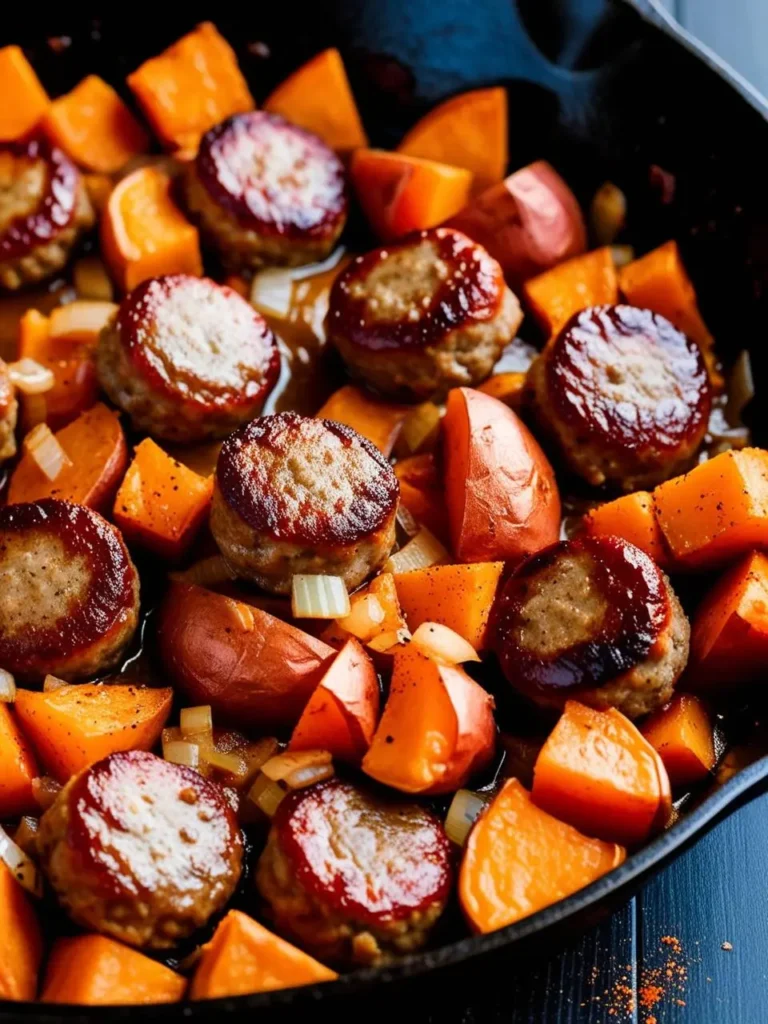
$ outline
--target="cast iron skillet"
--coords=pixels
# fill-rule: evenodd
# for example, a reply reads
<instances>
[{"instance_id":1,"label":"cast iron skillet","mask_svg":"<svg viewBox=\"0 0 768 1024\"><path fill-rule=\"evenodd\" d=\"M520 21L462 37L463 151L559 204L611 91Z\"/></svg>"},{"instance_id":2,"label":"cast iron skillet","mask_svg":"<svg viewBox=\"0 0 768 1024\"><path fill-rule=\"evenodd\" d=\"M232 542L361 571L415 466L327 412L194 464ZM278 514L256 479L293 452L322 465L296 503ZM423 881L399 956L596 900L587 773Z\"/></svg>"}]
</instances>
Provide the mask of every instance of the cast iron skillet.
<instances>
[{"instance_id":1,"label":"cast iron skillet","mask_svg":"<svg viewBox=\"0 0 768 1024\"><path fill-rule=\"evenodd\" d=\"M311 55L332 44L342 49L373 144L391 147L426 109L447 95L482 84L503 83L509 88L512 164L517 167L541 156L552 161L585 201L606 178L617 182L629 196L629 239L642 250L676 236L691 268L706 318L726 359L750 347L757 381L765 379L768 327L768 204L765 185L768 162L768 104L730 70L675 26L652 0L314 0L284 1L235 7L187 4L173 17L159 9L148 17L129 4L94 21L83 16L46 12L43 35L38 8L4 13L0 41L24 44L53 95L71 88L86 72L99 73L121 88L125 74L205 17L213 19L233 43L258 98ZM409 1006L425 1017L438 992L445 1007L461 1005L478 986L499 984L499 972L545 946L547 950L628 899L638 886L738 806L768 787L768 757L762 757L715 791L672 828L599 882L529 919L485 937L468 938L413 957L394 968L358 971L334 984L209 1003L108 1011L114 1021L248 1019L256 1012L260 1021L317 1013L409 1016ZM102 1021L105 1011L6 1004L0 1011L2 1022ZM756 408L751 423L757 444L768 442L768 419ZM72 44L56 55L47 38L69 36Z\"/></svg>"}]
</instances>

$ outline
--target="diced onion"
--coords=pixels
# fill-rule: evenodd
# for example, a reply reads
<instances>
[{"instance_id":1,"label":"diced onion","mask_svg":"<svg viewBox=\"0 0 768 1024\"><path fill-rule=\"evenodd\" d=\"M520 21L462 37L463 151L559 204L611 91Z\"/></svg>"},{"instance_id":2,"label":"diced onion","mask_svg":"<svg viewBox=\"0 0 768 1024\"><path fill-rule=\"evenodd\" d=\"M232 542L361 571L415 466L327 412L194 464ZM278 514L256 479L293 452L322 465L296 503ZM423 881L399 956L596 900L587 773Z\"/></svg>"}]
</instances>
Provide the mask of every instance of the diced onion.
<instances>
[{"instance_id":1,"label":"diced onion","mask_svg":"<svg viewBox=\"0 0 768 1024\"><path fill-rule=\"evenodd\" d=\"M341 577L334 576L297 574L292 577L292 615L296 618L338 619L347 616L351 610L349 597L345 583Z\"/></svg>"},{"instance_id":2,"label":"diced onion","mask_svg":"<svg viewBox=\"0 0 768 1024\"><path fill-rule=\"evenodd\" d=\"M184 740L175 740L167 743L163 742L163 756L165 760L171 763L196 769L199 765L200 759L200 750L198 745Z\"/></svg>"},{"instance_id":3,"label":"diced onion","mask_svg":"<svg viewBox=\"0 0 768 1024\"><path fill-rule=\"evenodd\" d=\"M294 274L290 269L282 268L268 268L254 275L251 287L250 300L252 305L265 315L281 318L287 318L290 312L293 289Z\"/></svg>"},{"instance_id":4,"label":"diced onion","mask_svg":"<svg viewBox=\"0 0 768 1024\"><path fill-rule=\"evenodd\" d=\"M245 758L235 751L229 752L221 751L212 746L207 748L203 752L202 759L207 766L229 773L238 777L245 776L248 767Z\"/></svg>"},{"instance_id":5,"label":"diced onion","mask_svg":"<svg viewBox=\"0 0 768 1024\"><path fill-rule=\"evenodd\" d=\"M376 595L368 593L352 599L350 613L338 620L338 625L344 630L363 642L367 642L378 632L381 624L385 619L387 613Z\"/></svg>"},{"instance_id":6,"label":"diced onion","mask_svg":"<svg viewBox=\"0 0 768 1024\"><path fill-rule=\"evenodd\" d=\"M398 526L402 529L405 535L410 539L416 536L419 532L421 528L412 514L404 505L400 504L397 511L396 516Z\"/></svg>"},{"instance_id":7,"label":"diced onion","mask_svg":"<svg viewBox=\"0 0 768 1024\"><path fill-rule=\"evenodd\" d=\"M39 819L32 816L23 816L20 820L19 824L13 836L13 840L26 854L31 855L35 850L36 839L39 828Z\"/></svg>"},{"instance_id":8,"label":"diced onion","mask_svg":"<svg viewBox=\"0 0 768 1024\"><path fill-rule=\"evenodd\" d=\"M182 736L185 740L194 741L201 736L211 737L213 732L212 710L210 705L206 705L180 709L180 728Z\"/></svg>"},{"instance_id":9,"label":"diced onion","mask_svg":"<svg viewBox=\"0 0 768 1024\"><path fill-rule=\"evenodd\" d=\"M76 261L73 268L73 282L79 298L111 302L114 296L113 286L104 264L97 256L87 256Z\"/></svg>"},{"instance_id":10,"label":"diced onion","mask_svg":"<svg viewBox=\"0 0 768 1024\"><path fill-rule=\"evenodd\" d=\"M434 622L427 621L420 624L412 635L411 644L429 658L446 665L456 665L469 661L480 662L480 657L468 641L447 626Z\"/></svg>"},{"instance_id":11,"label":"diced onion","mask_svg":"<svg viewBox=\"0 0 768 1024\"><path fill-rule=\"evenodd\" d=\"M422 527L418 534L402 548L388 559L383 570L395 575L447 562L451 556L442 544L426 527Z\"/></svg>"},{"instance_id":12,"label":"diced onion","mask_svg":"<svg viewBox=\"0 0 768 1024\"><path fill-rule=\"evenodd\" d=\"M11 381L20 392L25 395L40 395L51 390L55 381L54 372L31 358L24 358L16 362L9 364L8 368Z\"/></svg>"},{"instance_id":13,"label":"diced onion","mask_svg":"<svg viewBox=\"0 0 768 1024\"><path fill-rule=\"evenodd\" d=\"M454 795L445 820L445 831L451 841L458 845L463 846L476 820L486 805L487 801L482 795L466 789L460 789Z\"/></svg>"},{"instance_id":14,"label":"diced onion","mask_svg":"<svg viewBox=\"0 0 768 1024\"><path fill-rule=\"evenodd\" d=\"M236 578L235 574L221 555L215 555L198 561L185 570L169 574L172 579L178 582L184 582L202 586L213 586L226 583Z\"/></svg>"},{"instance_id":15,"label":"diced onion","mask_svg":"<svg viewBox=\"0 0 768 1024\"><path fill-rule=\"evenodd\" d=\"M611 253L614 266L618 269L623 267L634 261L635 257L635 248L629 245L615 245L611 247Z\"/></svg>"},{"instance_id":16,"label":"diced onion","mask_svg":"<svg viewBox=\"0 0 768 1024\"><path fill-rule=\"evenodd\" d=\"M56 307L51 313L49 333L52 340L56 340L89 343L96 338L118 308L114 303L105 301L77 300L69 304Z\"/></svg>"},{"instance_id":17,"label":"diced onion","mask_svg":"<svg viewBox=\"0 0 768 1024\"><path fill-rule=\"evenodd\" d=\"M622 190L611 182L606 182L598 189L593 198L590 209L590 223L594 240L597 246L604 246L611 245L624 226L626 220L627 206L626 198Z\"/></svg>"},{"instance_id":18,"label":"diced onion","mask_svg":"<svg viewBox=\"0 0 768 1024\"><path fill-rule=\"evenodd\" d=\"M278 807L288 792L287 788L280 784L269 779L261 772L248 794L248 799L269 817L273 817Z\"/></svg>"},{"instance_id":19,"label":"diced onion","mask_svg":"<svg viewBox=\"0 0 768 1024\"><path fill-rule=\"evenodd\" d=\"M71 467L73 463L55 436L46 424L39 424L26 435L23 442L24 447L41 471L49 481L54 482L65 467Z\"/></svg>"},{"instance_id":20,"label":"diced onion","mask_svg":"<svg viewBox=\"0 0 768 1024\"><path fill-rule=\"evenodd\" d=\"M405 456L419 453L436 441L439 433L441 414L440 409L433 402L427 401L412 409L403 421L398 441L398 450Z\"/></svg>"},{"instance_id":21,"label":"diced onion","mask_svg":"<svg viewBox=\"0 0 768 1024\"><path fill-rule=\"evenodd\" d=\"M42 880L37 867L34 862L10 837L0 826L0 857L23 888L33 895L38 897L42 896Z\"/></svg>"},{"instance_id":22,"label":"diced onion","mask_svg":"<svg viewBox=\"0 0 768 1024\"><path fill-rule=\"evenodd\" d=\"M48 693L53 692L70 684L65 681L48 673L45 678L43 684L43 692Z\"/></svg>"},{"instance_id":23,"label":"diced onion","mask_svg":"<svg viewBox=\"0 0 768 1024\"><path fill-rule=\"evenodd\" d=\"M14 677L11 673L4 669L0 669L0 703L14 703L16 696L16 685Z\"/></svg>"},{"instance_id":24,"label":"diced onion","mask_svg":"<svg viewBox=\"0 0 768 1024\"><path fill-rule=\"evenodd\" d=\"M393 648L406 644L410 639L410 634L407 629L402 629L395 631L389 631L379 634L368 641L367 646L371 649L379 653L387 653L391 652Z\"/></svg>"},{"instance_id":25,"label":"diced onion","mask_svg":"<svg viewBox=\"0 0 768 1024\"><path fill-rule=\"evenodd\" d=\"M283 782L290 788L302 788L332 776L334 771L331 755L327 750L318 749L304 751L292 752L285 752L269 759L261 768L261 772L268 778L275 782ZM310 781L307 769L314 769L317 777Z\"/></svg>"},{"instance_id":26,"label":"diced onion","mask_svg":"<svg viewBox=\"0 0 768 1024\"><path fill-rule=\"evenodd\" d=\"M241 753L246 765L244 776L246 781L254 779L256 775L266 761L275 756L279 748L279 742L273 737L267 737L249 744Z\"/></svg>"},{"instance_id":27,"label":"diced onion","mask_svg":"<svg viewBox=\"0 0 768 1024\"><path fill-rule=\"evenodd\" d=\"M47 810L54 802L62 788L61 784L54 779L48 776L41 776L33 779L31 786L34 799L43 811Z\"/></svg>"}]
</instances>

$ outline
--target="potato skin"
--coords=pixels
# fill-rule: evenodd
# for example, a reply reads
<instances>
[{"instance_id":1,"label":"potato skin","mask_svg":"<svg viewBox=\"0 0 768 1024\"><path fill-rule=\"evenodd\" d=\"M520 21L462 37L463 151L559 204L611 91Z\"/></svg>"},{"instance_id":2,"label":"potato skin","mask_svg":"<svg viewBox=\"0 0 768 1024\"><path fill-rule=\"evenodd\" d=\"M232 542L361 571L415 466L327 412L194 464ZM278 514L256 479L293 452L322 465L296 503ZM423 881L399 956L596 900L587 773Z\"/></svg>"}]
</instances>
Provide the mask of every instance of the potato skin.
<instances>
[{"instance_id":1,"label":"potato skin","mask_svg":"<svg viewBox=\"0 0 768 1024\"><path fill-rule=\"evenodd\" d=\"M495 398L473 389L459 388L449 393L446 416L443 421L446 495L454 556L462 562L509 561L534 553L558 540L560 527L561 503L553 469L534 437L513 411Z\"/></svg>"},{"instance_id":2,"label":"potato skin","mask_svg":"<svg viewBox=\"0 0 768 1024\"><path fill-rule=\"evenodd\" d=\"M161 658L176 685L194 704L211 704L215 721L268 729L295 726L308 700L337 652L321 641L255 607L194 585L173 583L159 611L158 642Z\"/></svg>"}]
</instances>

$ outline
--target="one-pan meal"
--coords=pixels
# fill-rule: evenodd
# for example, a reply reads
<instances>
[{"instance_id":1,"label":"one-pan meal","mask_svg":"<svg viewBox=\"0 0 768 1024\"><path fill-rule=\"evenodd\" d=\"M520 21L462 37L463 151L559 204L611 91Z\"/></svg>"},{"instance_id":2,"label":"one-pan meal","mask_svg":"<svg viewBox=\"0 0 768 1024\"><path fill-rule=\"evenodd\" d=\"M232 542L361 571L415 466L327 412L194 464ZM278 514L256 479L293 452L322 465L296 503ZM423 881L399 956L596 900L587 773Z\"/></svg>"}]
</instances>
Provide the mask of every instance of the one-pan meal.
<instances>
[{"instance_id":1,"label":"one-pan meal","mask_svg":"<svg viewBox=\"0 0 768 1024\"><path fill-rule=\"evenodd\" d=\"M544 160L509 172L507 94L496 86L453 96L419 120L393 151L370 148L338 50L320 52L257 106L228 42L207 22L134 70L119 90L93 74L53 100L20 47L0 48L0 321L5 358L0 367L0 999L82 1004L131 1004L207 999L330 981L359 965L387 965L419 950L510 925L589 885L667 827L720 768L723 694L765 673L768 631L768 452L752 446L741 414L753 394L747 353L724 372L675 239L641 254L626 236L627 196L608 181L583 211L566 181Z\"/></svg>"}]
</instances>

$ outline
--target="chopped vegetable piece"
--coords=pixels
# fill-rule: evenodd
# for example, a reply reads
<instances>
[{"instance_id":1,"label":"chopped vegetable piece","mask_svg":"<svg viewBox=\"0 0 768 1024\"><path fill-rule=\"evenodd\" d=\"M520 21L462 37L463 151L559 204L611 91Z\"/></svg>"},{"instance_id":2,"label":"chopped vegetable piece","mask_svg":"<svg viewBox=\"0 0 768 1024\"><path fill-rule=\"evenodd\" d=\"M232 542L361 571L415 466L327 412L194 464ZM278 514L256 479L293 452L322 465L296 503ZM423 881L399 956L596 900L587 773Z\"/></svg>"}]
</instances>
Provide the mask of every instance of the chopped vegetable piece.
<instances>
[{"instance_id":1,"label":"chopped vegetable piece","mask_svg":"<svg viewBox=\"0 0 768 1024\"><path fill-rule=\"evenodd\" d=\"M504 372L490 377L483 383L477 386L477 390L502 402L514 411L519 413L523 404L523 395L527 375L522 372Z\"/></svg>"},{"instance_id":2,"label":"chopped vegetable piece","mask_svg":"<svg viewBox=\"0 0 768 1024\"><path fill-rule=\"evenodd\" d=\"M649 492L637 491L601 505L587 513L584 518L584 525L588 532L602 536L618 536L631 543L650 556L658 565L665 567L669 559L664 543L663 535L657 520L652 496Z\"/></svg>"},{"instance_id":3,"label":"chopped vegetable piece","mask_svg":"<svg viewBox=\"0 0 768 1024\"><path fill-rule=\"evenodd\" d=\"M40 1000L44 1003L76 1004L85 1006L108 1005L140 1005L177 1002L183 997L186 986L186 979L158 962L105 936L87 934L57 939L51 952Z\"/></svg>"},{"instance_id":4,"label":"chopped vegetable piece","mask_svg":"<svg viewBox=\"0 0 768 1024\"><path fill-rule=\"evenodd\" d=\"M473 192L480 192L502 181L508 162L508 117L506 89L501 86L462 93L440 104L425 115L407 134L397 148L400 153L464 168L473 173Z\"/></svg>"},{"instance_id":5,"label":"chopped vegetable piece","mask_svg":"<svg viewBox=\"0 0 768 1024\"><path fill-rule=\"evenodd\" d=\"M379 716L379 684L373 664L357 640L352 638L347 642L329 667L310 699L292 735L289 745L289 751L321 749L328 751L334 759L359 764L370 745Z\"/></svg>"},{"instance_id":6,"label":"chopped vegetable piece","mask_svg":"<svg viewBox=\"0 0 768 1024\"><path fill-rule=\"evenodd\" d=\"M78 342L89 345L95 345L102 329L117 312L118 306L112 302L88 300L78 300L53 309L49 318L49 336L52 341L63 341Z\"/></svg>"},{"instance_id":7,"label":"chopped vegetable piece","mask_svg":"<svg viewBox=\"0 0 768 1024\"><path fill-rule=\"evenodd\" d=\"M173 740L168 742L163 742L163 756L166 761L196 769L200 761L200 747L195 743L183 740Z\"/></svg>"},{"instance_id":8,"label":"chopped vegetable piece","mask_svg":"<svg viewBox=\"0 0 768 1024\"><path fill-rule=\"evenodd\" d=\"M412 456L436 445L439 435L441 412L437 405L428 401L417 406L410 411L402 422L402 427L397 443L397 452L406 457Z\"/></svg>"},{"instance_id":9,"label":"chopped vegetable piece","mask_svg":"<svg viewBox=\"0 0 768 1024\"><path fill-rule=\"evenodd\" d=\"M24 358L8 365L9 375L12 383L22 394L29 395L43 394L51 390L54 384L54 375L50 368L46 367L31 358Z\"/></svg>"},{"instance_id":10,"label":"chopped vegetable piece","mask_svg":"<svg viewBox=\"0 0 768 1024\"><path fill-rule=\"evenodd\" d=\"M46 424L39 424L26 435L23 442L23 448L25 455L29 457L44 477L50 482L55 482L65 468L70 468L74 465L56 437Z\"/></svg>"},{"instance_id":11,"label":"chopped vegetable piece","mask_svg":"<svg viewBox=\"0 0 768 1024\"><path fill-rule=\"evenodd\" d=\"M288 121L314 133L324 140L328 146L343 153L367 146L368 142L339 51L333 47L321 52L293 73L272 92L264 104L264 109L282 116Z\"/></svg>"},{"instance_id":12,"label":"chopped vegetable piece","mask_svg":"<svg viewBox=\"0 0 768 1024\"><path fill-rule=\"evenodd\" d=\"M291 609L294 618L308 618L331 619L339 618L349 614L350 608L349 596L343 578L335 576L295 574L292 578L292 588Z\"/></svg>"},{"instance_id":13,"label":"chopped vegetable piece","mask_svg":"<svg viewBox=\"0 0 768 1024\"><path fill-rule=\"evenodd\" d=\"M485 650L488 621L504 565L501 561L458 565L437 566L397 575L395 581L400 602L410 629L416 631L422 623L433 621L446 626L465 639L474 650Z\"/></svg>"},{"instance_id":14,"label":"chopped vegetable piece","mask_svg":"<svg viewBox=\"0 0 768 1024\"><path fill-rule=\"evenodd\" d=\"M100 403L85 412L54 436L67 457L67 463L61 470L54 481L50 481L30 455L23 456L12 475L8 493L8 503L36 501L46 497L53 497L91 507L101 511L109 507L127 465L127 448L123 431L117 414Z\"/></svg>"},{"instance_id":15,"label":"chopped vegetable piece","mask_svg":"<svg viewBox=\"0 0 768 1024\"><path fill-rule=\"evenodd\" d=\"M395 465L394 469L400 485L401 506L409 510L417 522L428 528L443 544L449 543L449 526L442 479L434 455L429 452L399 460Z\"/></svg>"},{"instance_id":16,"label":"chopped vegetable piece","mask_svg":"<svg viewBox=\"0 0 768 1024\"><path fill-rule=\"evenodd\" d=\"M475 822L488 803L488 798L484 795L460 788L455 794L451 802L445 821L445 831L451 841L459 846L464 846L471 830Z\"/></svg>"},{"instance_id":17,"label":"chopped vegetable piece","mask_svg":"<svg viewBox=\"0 0 768 1024\"><path fill-rule=\"evenodd\" d=\"M363 771L379 782L408 793L432 794L450 792L465 785L468 779L487 764L493 755L495 743L495 726L492 697L459 667L438 664L409 645L395 654L389 697L371 745L362 762Z\"/></svg>"},{"instance_id":18,"label":"chopped vegetable piece","mask_svg":"<svg viewBox=\"0 0 768 1024\"><path fill-rule=\"evenodd\" d=\"M0 863L4 864L21 887L31 894L37 897L43 896L42 879L35 863L10 837L6 831L0 827Z\"/></svg>"},{"instance_id":19,"label":"chopped vegetable piece","mask_svg":"<svg viewBox=\"0 0 768 1024\"><path fill-rule=\"evenodd\" d=\"M691 687L704 688L719 684L735 685L763 679L768 658L768 555L752 551L728 571L704 597L693 618L691 637L691 655L686 680Z\"/></svg>"},{"instance_id":20,"label":"chopped vegetable piece","mask_svg":"<svg viewBox=\"0 0 768 1024\"><path fill-rule=\"evenodd\" d=\"M195 154L200 138L207 130L232 115L254 109L254 102L231 47L211 22L205 22L177 41L160 55L145 62L127 78L127 83L136 96L155 132L166 147Z\"/></svg>"},{"instance_id":21,"label":"chopped vegetable piece","mask_svg":"<svg viewBox=\"0 0 768 1024\"><path fill-rule=\"evenodd\" d=\"M213 728L212 710L210 705L200 705L194 707L182 708L180 712L180 728L184 739L193 741L202 736L212 740Z\"/></svg>"},{"instance_id":22,"label":"chopped vegetable piece","mask_svg":"<svg viewBox=\"0 0 768 1024\"><path fill-rule=\"evenodd\" d=\"M43 941L36 914L29 902L22 887L15 878L11 870L0 859L0 920L2 924L0 931L0 1000L19 1001L33 1001L37 992L37 981L43 953Z\"/></svg>"},{"instance_id":23,"label":"chopped vegetable piece","mask_svg":"<svg viewBox=\"0 0 768 1024\"><path fill-rule=\"evenodd\" d=\"M234 580L236 575L221 555L214 555L199 561L182 571L177 571L170 574L171 578L179 582L185 582L205 587L214 587Z\"/></svg>"},{"instance_id":24,"label":"chopped vegetable piece","mask_svg":"<svg viewBox=\"0 0 768 1024\"><path fill-rule=\"evenodd\" d=\"M366 586L350 596L350 613L333 624L324 632L323 637L330 643L338 643L341 647L351 635L365 643L369 643L377 637L385 633L389 634L407 628L399 603L394 578L391 573L381 573Z\"/></svg>"},{"instance_id":25,"label":"chopped vegetable piece","mask_svg":"<svg viewBox=\"0 0 768 1024\"><path fill-rule=\"evenodd\" d=\"M472 184L472 173L465 169L401 154L372 149L358 149L353 153L350 168L351 179L361 205L375 233L384 242L393 240L411 232L433 227L454 216L468 201Z\"/></svg>"},{"instance_id":26,"label":"chopped vegetable piece","mask_svg":"<svg viewBox=\"0 0 768 1024\"><path fill-rule=\"evenodd\" d=\"M351 427L374 444L386 456L390 455L400 432L408 412L407 407L382 401L371 396L359 388L351 385L346 385L334 393L317 413L317 417L337 421Z\"/></svg>"},{"instance_id":27,"label":"chopped vegetable piece","mask_svg":"<svg viewBox=\"0 0 768 1024\"><path fill-rule=\"evenodd\" d=\"M611 246L625 225L627 210L627 203L625 193L612 182L606 182L598 189L593 198L590 209L590 221L593 239L598 246Z\"/></svg>"},{"instance_id":28,"label":"chopped vegetable piece","mask_svg":"<svg viewBox=\"0 0 768 1024\"><path fill-rule=\"evenodd\" d=\"M36 855L36 850L37 834L39 830L39 818L29 815L25 815L20 819L19 824L14 833L13 838L14 842L21 848L23 852L31 856Z\"/></svg>"},{"instance_id":29,"label":"chopped vegetable piece","mask_svg":"<svg viewBox=\"0 0 768 1024\"><path fill-rule=\"evenodd\" d=\"M479 662L480 658L474 648L460 635L448 627L437 622L425 621L420 624L411 637L411 644L424 655L439 663L447 665L456 665L469 661Z\"/></svg>"},{"instance_id":30,"label":"chopped vegetable piece","mask_svg":"<svg viewBox=\"0 0 768 1024\"><path fill-rule=\"evenodd\" d=\"M417 535L413 538L402 548L388 559L384 567L385 571L395 575L408 572L446 562L450 559L449 552L442 544L426 527L422 527Z\"/></svg>"},{"instance_id":31,"label":"chopped vegetable piece","mask_svg":"<svg viewBox=\"0 0 768 1024\"><path fill-rule=\"evenodd\" d=\"M98 301L111 302L114 297L114 290L112 282L100 257L96 256L86 256L76 261L73 267L73 282L79 298Z\"/></svg>"},{"instance_id":32,"label":"chopped vegetable piece","mask_svg":"<svg viewBox=\"0 0 768 1024\"><path fill-rule=\"evenodd\" d=\"M43 693L49 693L71 684L66 681L50 674L47 674L44 679L43 684Z\"/></svg>"},{"instance_id":33,"label":"chopped vegetable piece","mask_svg":"<svg viewBox=\"0 0 768 1024\"><path fill-rule=\"evenodd\" d=\"M263 315L285 319L289 317L292 306L294 274L291 268L269 267L255 274L252 281L250 291L250 301Z\"/></svg>"},{"instance_id":34,"label":"chopped vegetable piece","mask_svg":"<svg viewBox=\"0 0 768 1024\"><path fill-rule=\"evenodd\" d=\"M186 220L171 198L171 177L155 167L148 166L139 169L123 178L111 192L100 225L103 256L122 291L129 291L148 278L165 274L184 273L200 276L203 270L197 228Z\"/></svg>"},{"instance_id":35,"label":"chopped vegetable piece","mask_svg":"<svg viewBox=\"0 0 768 1024\"><path fill-rule=\"evenodd\" d=\"M655 750L632 723L615 708L599 711L574 701L568 701L560 718L543 746L535 765L532 796L536 804L552 815L585 833L606 840L633 846L645 841L652 832L666 824L671 808L670 784L664 765Z\"/></svg>"},{"instance_id":36,"label":"chopped vegetable piece","mask_svg":"<svg viewBox=\"0 0 768 1024\"><path fill-rule=\"evenodd\" d=\"M7 703L0 703L0 764L3 768L0 772L0 820L12 819L22 814L35 812L36 802L32 784L39 772L31 746L20 728L16 718Z\"/></svg>"},{"instance_id":37,"label":"chopped vegetable piece","mask_svg":"<svg viewBox=\"0 0 768 1024\"><path fill-rule=\"evenodd\" d=\"M84 174L83 178L87 193L92 205L100 217L103 214L115 183L111 176L99 173L91 173L89 174ZM95 298L112 298L112 296L92 296Z\"/></svg>"},{"instance_id":38,"label":"chopped vegetable piece","mask_svg":"<svg viewBox=\"0 0 768 1024\"><path fill-rule=\"evenodd\" d=\"M654 490L653 495L657 518L674 563L680 568L711 569L737 559L753 548L768 547L768 452L754 447L737 451L729 451L698 465L688 473L665 482Z\"/></svg>"},{"instance_id":39,"label":"chopped vegetable piece","mask_svg":"<svg viewBox=\"0 0 768 1024\"><path fill-rule=\"evenodd\" d=\"M45 811L54 803L62 788L61 784L49 776L41 776L32 780L32 788L36 803L41 812Z\"/></svg>"},{"instance_id":40,"label":"chopped vegetable piece","mask_svg":"<svg viewBox=\"0 0 768 1024\"><path fill-rule=\"evenodd\" d=\"M273 781L261 773L257 778L248 794L248 799L260 809L267 817L272 818L280 804L289 791L279 783Z\"/></svg>"},{"instance_id":41,"label":"chopped vegetable piece","mask_svg":"<svg viewBox=\"0 0 768 1024\"><path fill-rule=\"evenodd\" d=\"M335 980L339 976L308 955L267 930L260 924L240 911L231 910L219 924L211 941L204 946L190 989L190 999L197 1000L242 995Z\"/></svg>"},{"instance_id":42,"label":"chopped vegetable piece","mask_svg":"<svg viewBox=\"0 0 768 1024\"><path fill-rule=\"evenodd\" d=\"M132 750L150 750L158 740L171 709L173 691L169 688L157 689L128 685L104 685L89 683L66 686L49 693L21 689L17 690L16 711L21 725L48 772L64 784L75 773L114 752Z\"/></svg>"},{"instance_id":43,"label":"chopped vegetable piece","mask_svg":"<svg viewBox=\"0 0 768 1024\"><path fill-rule=\"evenodd\" d=\"M208 515L213 489L212 477L203 478L167 454L151 438L147 438L136 447L134 458L121 485L114 502L114 519L128 541L142 546L171 561L179 559L190 545Z\"/></svg>"},{"instance_id":44,"label":"chopped vegetable piece","mask_svg":"<svg viewBox=\"0 0 768 1024\"><path fill-rule=\"evenodd\" d=\"M463 911L472 930L481 933L492 932L522 919L578 891L621 864L626 859L626 850L618 845L587 837L538 808L518 780L509 779L474 826L467 842L459 880L459 896Z\"/></svg>"},{"instance_id":45,"label":"chopped vegetable piece","mask_svg":"<svg viewBox=\"0 0 768 1024\"><path fill-rule=\"evenodd\" d=\"M273 782L283 783L287 789L300 789L333 776L332 758L329 751L322 749L314 749L297 752L286 752L272 757L261 766L261 773ZM313 772L317 777L311 778Z\"/></svg>"},{"instance_id":46,"label":"chopped vegetable piece","mask_svg":"<svg viewBox=\"0 0 768 1024\"><path fill-rule=\"evenodd\" d=\"M245 774L247 766L243 760L235 753L230 753L216 749L215 747L204 747L201 753L203 763L209 767L228 773L234 777L238 777Z\"/></svg>"},{"instance_id":47,"label":"chopped vegetable piece","mask_svg":"<svg viewBox=\"0 0 768 1024\"><path fill-rule=\"evenodd\" d=\"M26 135L37 126L50 104L49 98L34 70L25 57L20 47L13 45L0 49L0 95L4 96L5 100L0 107L0 142L13 141Z\"/></svg>"},{"instance_id":48,"label":"chopped vegetable piece","mask_svg":"<svg viewBox=\"0 0 768 1024\"><path fill-rule=\"evenodd\" d=\"M15 701L16 689L15 677L5 669L0 669L0 703L12 703Z\"/></svg>"},{"instance_id":49,"label":"chopped vegetable piece","mask_svg":"<svg viewBox=\"0 0 768 1024\"><path fill-rule=\"evenodd\" d=\"M661 709L647 719L642 728L643 735L659 755L666 769L673 787L686 788L699 782L710 774L716 763L713 723L705 706L698 697L687 694L678 694L667 707Z\"/></svg>"},{"instance_id":50,"label":"chopped vegetable piece","mask_svg":"<svg viewBox=\"0 0 768 1024\"><path fill-rule=\"evenodd\" d=\"M145 151L149 145L147 134L114 89L98 76L90 75L82 80L71 92L55 100L48 109L43 121L43 127L54 143L66 152L76 163L90 171L109 173L119 171L130 158Z\"/></svg>"},{"instance_id":51,"label":"chopped vegetable piece","mask_svg":"<svg viewBox=\"0 0 768 1024\"><path fill-rule=\"evenodd\" d=\"M526 282L522 291L531 310L547 337L555 335L574 314L591 306L617 304L619 296L618 278L610 247L604 247L567 261Z\"/></svg>"}]
</instances>

